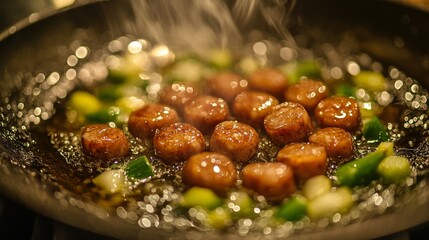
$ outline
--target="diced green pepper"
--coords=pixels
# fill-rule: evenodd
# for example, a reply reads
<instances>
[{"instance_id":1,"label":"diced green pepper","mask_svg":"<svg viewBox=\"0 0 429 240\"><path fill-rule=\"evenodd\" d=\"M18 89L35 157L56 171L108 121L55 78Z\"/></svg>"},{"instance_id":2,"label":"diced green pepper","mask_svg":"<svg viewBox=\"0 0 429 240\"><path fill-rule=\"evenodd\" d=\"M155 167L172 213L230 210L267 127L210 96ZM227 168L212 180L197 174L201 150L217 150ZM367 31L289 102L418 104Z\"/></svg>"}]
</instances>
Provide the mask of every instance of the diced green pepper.
<instances>
[{"instance_id":1,"label":"diced green pepper","mask_svg":"<svg viewBox=\"0 0 429 240\"><path fill-rule=\"evenodd\" d=\"M106 86L101 86L97 89L96 94L97 97L103 101L113 102L121 97L122 97L120 90L118 85L104 85Z\"/></svg>"},{"instance_id":2,"label":"diced green pepper","mask_svg":"<svg viewBox=\"0 0 429 240\"><path fill-rule=\"evenodd\" d=\"M377 169L377 172L381 178L383 182L387 184L396 183L400 183L410 176L411 170L410 164L407 158L399 156L388 156L382 160Z\"/></svg>"},{"instance_id":3,"label":"diced green pepper","mask_svg":"<svg viewBox=\"0 0 429 240\"><path fill-rule=\"evenodd\" d=\"M306 216L307 212L307 199L301 196L297 195L298 196L294 196L287 200L280 206L275 214L276 217L290 221L297 221Z\"/></svg>"},{"instance_id":4,"label":"diced green pepper","mask_svg":"<svg viewBox=\"0 0 429 240\"><path fill-rule=\"evenodd\" d=\"M153 168L146 156L142 156L128 163L125 169L126 176L130 179L135 180L145 179L146 178L151 177L154 175Z\"/></svg>"},{"instance_id":5,"label":"diced green pepper","mask_svg":"<svg viewBox=\"0 0 429 240\"><path fill-rule=\"evenodd\" d=\"M362 88L369 90L369 91L378 92L385 90L386 82L386 81L384 77L381 73L372 71L362 71L351 79L353 80L353 81L356 86Z\"/></svg>"},{"instance_id":6,"label":"diced green pepper","mask_svg":"<svg viewBox=\"0 0 429 240\"><path fill-rule=\"evenodd\" d=\"M102 108L102 105L98 98L92 94L88 92L84 91L76 91L74 92L73 92L69 99L67 104L69 108L73 109L74 110L79 114L85 115L97 112L98 111Z\"/></svg>"},{"instance_id":7,"label":"diced green pepper","mask_svg":"<svg viewBox=\"0 0 429 240\"><path fill-rule=\"evenodd\" d=\"M183 194L183 198L181 204L184 207L190 208L193 207L201 207L207 209L214 209L222 204L222 199L214 193L211 189L198 187L192 187Z\"/></svg>"},{"instance_id":8,"label":"diced green pepper","mask_svg":"<svg viewBox=\"0 0 429 240\"><path fill-rule=\"evenodd\" d=\"M207 224L213 227L218 229L222 229L231 225L232 221L230 212L226 209L221 207L218 207L213 210L211 210L207 212L207 216L205 220Z\"/></svg>"},{"instance_id":9,"label":"diced green pepper","mask_svg":"<svg viewBox=\"0 0 429 240\"><path fill-rule=\"evenodd\" d=\"M373 180L377 178L377 168L382 159L386 156L386 151L376 151L371 153L370 153L363 157L358 159L356 159L339 166L335 173L336 179L337 184L344 186L350 186L367 185Z\"/></svg>"},{"instance_id":10,"label":"diced green pepper","mask_svg":"<svg viewBox=\"0 0 429 240\"><path fill-rule=\"evenodd\" d=\"M102 123L115 122L119 113L120 113L119 108L111 107L109 108L103 108L95 112L85 115L85 117L89 122Z\"/></svg>"},{"instance_id":11,"label":"diced green pepper","mask_svg":"<svg viewBox=\"0 0 429 240\"><path fill-rule=\"evenodd\" d=\"M233 58L231 52L225 49L214 49L209 52L208 58L207 60L210 65L218 69L225 69L230 67L232 63Z\"/></svg>"},{"instance_id":12,"label":"diced green pepper","mask_svg":"<svg viewBox=\"0 0 429 240\"><path fill-rule=\"evenodd\" d=\"M251 197L246 192L242 192L241 191L237 192L232 192L229 196L228 200L226 201L226 205L231 209L232 213L232 217L237 218L249 217L253 213L254 203Z\"/></svg>"},{"instance_id":13,"label":"diced green pepper","mask_svg":"<svg viewBox=\"0 0 429 240\"><path fill-rule=\"evenodd\" d=\"M379 119L377 116L373 116L373 117L369 119L370 120L364 122L362 130L363 135L365 139L371 142L380 142L387 141L389 137L388 134L387 129Z\"/></svg>"},{"instance_id":14,"label":"diced green pepper","mask_svg":"<svg viewBox=\"0 0 429 240\"><path fill-rule=\"evenodd\" d=\"M289 84L293 84L298 83L298 82L301 77L314 78L320 78L320 67L317 62L313 61L300 61L296 62L290 62L280 66L280 71L288 77L288 82Z\"/></svg>"},{"instance_id":15,"label":"diced green pepper","mask_svg":"<svg viewBox=\"0 0 429 240\"><path fill-rule=\"evenodd\" d=\"M356 90L355 86L351 85L352 84L342 83L344 84L339 84L335 89L335 95L349 97L356 97Z\"/></svg>"}]
</instances>

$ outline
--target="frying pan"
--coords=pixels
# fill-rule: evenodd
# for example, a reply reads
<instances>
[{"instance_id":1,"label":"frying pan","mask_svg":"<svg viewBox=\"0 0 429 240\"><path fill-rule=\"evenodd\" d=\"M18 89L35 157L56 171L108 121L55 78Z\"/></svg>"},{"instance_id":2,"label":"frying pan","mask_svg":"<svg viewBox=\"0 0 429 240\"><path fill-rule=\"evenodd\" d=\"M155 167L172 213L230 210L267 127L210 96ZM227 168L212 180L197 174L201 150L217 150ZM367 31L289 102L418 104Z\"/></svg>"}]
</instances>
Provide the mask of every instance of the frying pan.
<instances>
[{"instance_id":1,"label":"frying pan","mask_svg":"<svg viewBox=\"0 0 429 240\"><path fill-rule=\"evenodd\" d=\"M83 173L64 161L62 156L50 146L49 141L40 127L55 113L57 104L61 103L77 85L72 78L68 79L66 63L69 55L73 54L79 44L84 44L89 49L98 49L111 39L128 34L143 34L139 37L152 38L150 34L140 31L135 23L136 14L129 1L93 1L83 5L56 12L45 13L39 21L30 23L26 20L2 33L0 41L0 190L6 195L42 214L70 225L105 235L123 239L205 238L222 239L233 239L241 237L237 233L203 232L197 229L175 230L158 226L141 227L133 221L119 217L118 210L109 211L83 193L81 179ZM419 81L426 89L429 85L429 43L428 12L391 1L375 1L299 0L295 7L287 25L293 35L305 36L307 42L328 42L334 45L351 36L353 40L350 44L351 50L365 52L379 61L397 67ZM315 228L288 236L292 239L363 239L374 238L403 230L429 220L429 186L425 183L428 179L423 174L416 187L406 194L399 207L378 215L357 220L345 225ZM243 32L255 29L270 37L285 37L277 31L281 27L266 21L253 20L238 28ZM262 237L276 238L276 235L251 234L245 237L258 239ZM44 81L52 84L43 85Z\"/></svg>"}]
</instances>

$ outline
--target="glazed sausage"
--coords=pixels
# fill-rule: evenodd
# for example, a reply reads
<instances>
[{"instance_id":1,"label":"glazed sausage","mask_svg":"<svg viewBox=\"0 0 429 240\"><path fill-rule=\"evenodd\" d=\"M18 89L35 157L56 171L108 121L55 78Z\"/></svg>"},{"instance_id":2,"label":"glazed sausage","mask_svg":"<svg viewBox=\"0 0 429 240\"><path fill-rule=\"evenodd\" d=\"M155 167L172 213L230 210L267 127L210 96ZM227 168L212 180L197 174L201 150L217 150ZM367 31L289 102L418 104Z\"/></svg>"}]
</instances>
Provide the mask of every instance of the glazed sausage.
<instances>
[{"instance_id":1,"label":"glazed sausage","mask_svg":"<svg viewBox=\"0 0 429 240\"><path fill-rule=\"evenodd\" d=\"M242 171L241 175L243 186L254 191L272 201L279 201L286 197L290 196L292 194L296 191L296 187L294 179L294 175L292 169L288 166L280 162L265 162L263 163L252 163L244 167Z\"/></svg>"},{"instance_id":2,"label":"glazed sausage","mask_svg":"<svg viewBox=\"0 0 429 240\"><path fill-rule=\"evenodd\" d=\"M284 98L286 101L299 103L304 106L307 111L313 111L317 104L328 95L327 88L322 82L308 79L301 79L299 83L289 86L284 93Z\"/></svg>"},{"instance_id":3,"label":"glazed sausage","mask_svg":"<svg viewBox=\"0 0 429 240\"><path fill-rule=\"evenodd\" d=\"M290 143L306 141L308 136L313 129L312 120L303 106L297 103L285 102L275 107L274 107L273 111L264 119L264 125L267 135L271 141L280 146L283 146Z\"/></svg>"},{"instance_id":4,"label":"glazed sausage","mask_svg":"<svg viewBox=\"0 0 429 240\"><path fill-rule=\"evenodd\" d=\"M339 96L333 96L322 100L318 104L315 109L315 113L314 114L316 122L318 123L320 127L337 127L342 128L350 132L355 132L359 127L361 123L360 113L357 102L352 98L345 97Z\"/></svg>"},{"instance_id":5,"label":"glazed sausage","mask_svg":"<svg viewBox=\"0 0 429 240\"><path fill-rule=\"evenodd\" d=\"M320 145L312 143L296 143L287 145L281 149L278 153L276 157L277 161L281 162L291 167L293 170L295 177L299 179L300 182L304 182L308 179L314 176L319 175L325 174L327 167L327 153L324 147Z\"/></svg>"},{"instance_id":6,"label":"glazed sausage","mask_svg":"<svg viewBox=\"0 0 429 240\"><path fill-rule=\"evenodd\" d=\"M288 81L284 75L277 70L272 68L266 68L253 72L249 77L249 87L254 90L259 91L265 92L274 96L279 99L279 98L283 97L283 93L286 89L288 85Z\"/></svg>"},{"instance_id":7,"label":"glazed sausage","mask_svg":"<svg viewBox=\"0 0 429 240\"><path fill-rule=\"evenodd\" d=\"M160 95L160 103L162 103L171 106L177 110L180 114L183 113L183 109L185 105L186 104L190 101L197 97L199 93L198 92L197 88L191 85L192 84L180 83L174 83L171 85L165 86L162 91Z\"/></svg>"},{"instance_id":8,"label":"glazed sausage","mask_svg":"<svg viewBox=\"0 0 429 240\"><path fill-rule=\"evenodd\" d=\"M124 157L129 153L130 149L128 140L123 131L117 128L113 128L106 124L94 124L85 126L81 134L82 149L85 154L92 157L100 159L110 159Z\"/></svg>"},{"instance_id":9,"label":"glazed sausage","mask_svg":"<svg viewBox=\"0 0 429 240\"><path fill-rule=\"evenodd\" d=\"M231 103L238 94L248 88L248 81L241 77L240 75L228 72L223 72L206 79L206 88L209 94L223 99L229 103Z\"/></svg>"},{"instance_id":10,"label":"glazed sausage","mask_svg":"<svg viewBox=\"0 0 429 240\"><path fill-rule=\"evenodd\" d=\"M327 157L340 158L350 158L353 153L353 138L351 134L343 129L334 127L325 128L319 129L313 133L309 137L309 141L313 143L321 145L325 147L327 152Z\"/></svg>"},{"instance_id":11,"label":"glazed sausage","mask_svg":"<svg viewBox=\"0 0 429 240\"><path fill-rule=\"evenodd\" d=\"M134 136L142 139L147 138L152 138L156 130L166 125L179 121L179 116L177 112L172 108L162 104L152 103L154 104L148 104L139 109L132 112L129 117L128 124L128 128L130 133Z\"/></svg>"},{"instance_id":12,"label":"glazed sausage","mask_svg":"<svg viewBox=\"0 0 429 240\"><path fill-rule=\"evenodd\" d=\"M188 158L193 155L201 152L205 150L205 140L203 134L197 129L191 125L186 123L175 123L165 126L156 132L153 139L153 143L155 154L161 158L164 162L169 163L175 163L184 161Z\"/></svg>"},{"instance_id":13,"label":"glazed sausage","mask_svg":"<svg viewBox=\"0 0 429 240\"><path fill-rule=\"evenodd\" d=\"M255 129L250 126L246 124L235 121L226 121L221 123L216 126L210 139L210 150L214 152L219 152L224 154L229 157L233 160L239 162L245 162L249 160L256 152L258 148L259 140L259 136Z\"/></svg>"},{"instance_id":14,"label":"glazed sausage","mask_svg":"<svg viewBox=\"0 0 429 240\"><path fill-rule=\"evenodd\" d=\"M184 183L190 186L196 186L200 187L209 188L213 190L218 193L226 193L228 189L229 189L235 186L237 179L237 173L235 167L233 163L228 157L224 155L219 153L209 152L203 152L192 156L188 159L186 161L182 171L182 176Z\"/></svg>"},{"instance_id":15,"label":"glazed sausage","mask_svg":"<svg viewBox=\"0 0 429 240\"><path fill-rule=\"evenodd\" d=\"M219 123L227 120L230 116L229 108L227 104L223 99L211 96L206 95L204 96L200 96L196 98L191 102L185 106L184 111L184 120L197 128L204 133L210 133L215 127Z\"/></svg>"},{"instance_id":16,"label":"glazed sausage","mask_svg":"<svg viewBox=\"0 0 429 240\"><path fill-rule=\"evenodd\" d=\"M255 128L262 128L264 119L271 111L273 107L277 106L280 102L275 97L269 94L261 92L253 91L244 91L237 95L232 105L232 111L235 118L241 122L248 124Z\"/></svg>"}]
</instances>

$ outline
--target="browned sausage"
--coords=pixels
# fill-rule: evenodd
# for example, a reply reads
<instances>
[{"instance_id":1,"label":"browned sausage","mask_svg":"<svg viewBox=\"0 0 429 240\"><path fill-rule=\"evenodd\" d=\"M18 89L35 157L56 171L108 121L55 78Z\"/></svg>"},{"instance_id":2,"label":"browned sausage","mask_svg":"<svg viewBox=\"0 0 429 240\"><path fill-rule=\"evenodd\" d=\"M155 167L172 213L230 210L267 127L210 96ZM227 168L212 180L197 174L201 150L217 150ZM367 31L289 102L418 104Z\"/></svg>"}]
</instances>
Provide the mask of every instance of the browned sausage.
<instances>
[{"instance_id":1,"label":"browned sausage","mask_svg":"<svg viewBox=\"0 0 429 240\"><path fill-rule=\"evenodd\" d=\"M184 83L174 83L171 85L167 85L169 86L164 87L160 95L160 103L162 103L171 106L176 109L179 113L183 113L183 109L186 103L187 103L192 100L198 96L198 89L190 84Z\"/></svg>"},{"instance_id":2,"label":"browned sausage","mask_svg":"<svg viewBox=\"0 0 429 240\"><path fill-rule=\"evenodd\" d=\"M275 69L270 68L266 68L253 72L249 77L249 87L254 90L259 91L265 92L274 96L279 99L279 98L283 97L283 93L286 89L288 85L288 81L284 75Z\"/></svg>"},{"instance_id":3,"label":"browned sausage","mask_svg":"<svg viewBox=\"0 0 429 240\"><path fill-rule=\"evenodd\" d=\"M249 160L256 152L258 148L259 140L259 136L255 129L250 126L246 124L235 121L226 121L217 125L210 139L210 150L214 152L219 152L224 154L229 157L233 160L239 162L244 162Z\"/></svg>"},{"instance_id":4,"label":"browned sausage","mask_svg":"<svg viewBox=\"0 0 429 240\"><path fill-rule=\"evenodd\" d=\"M288 102L284 102L274 108L272 112L264 118L264 125L267 135L271 141L278 145L283 146L290 143L306 141L308 136L313 129L312 121L310 117L303 106L297 103Z\"/></svg>"},{"instance_id":5,"label":"browned sausage","mask_svg":"<svg viewBox=\"0 0 429 240\"><path fill-rule=\"evenodd\" d=\"M308 79L301 79L299 83L289 86L284 93L284 98L286 101L299 103L305 107L307 111L313 111L317 104L323 99L327 97L327 89L325 85L321 82Z\"/></svg>"},{"instance_id":6,"label":"browned sausage","mask_svg":"<svg viewBox=\"0 0 429 240\"><path fill-rule=\"evenodd\" d=\"M206 95L204 96L200 96L196 98L191 102L185 106L184 111L184 120L197 128L204 133L210 133L215 127L219 123L227 120L230 116L229 108L227 104L223 99L211 96Z\"/></svg>"},{"instance_id":7,"label":"browned sausage","mask_svg":"<svg viewBox=\"0 0 429 240\"><path fill-rule=\"evenodd\" d=\"M185 161L188 158L193 155L201 152L205 150L205 140L203 134L197 129L191 125L186 123L174 123L166 126L157 131L153 139L153 145L155 150L155 154L161 158L164 162L169 163L173 163Z\"/></svg>"},{"instance_id":8,"label":"browned sausage","mask_svg":"<svg viewBox=\"0 0 429 240\"><path fill-rule=\"evenodd\" d=\"M139 138L152 138L156 130L166 125L179 121L179 116L177 112L172 108L168 106L161 104L154 104L148 104L139 109L132 112L129 117L128 124L128 128L131 134Z\"/></svg>"},{"instance_id":9,"label":"browned sausage","mask_svg":"<svg viewBox=\"0 0 429 240\"><path fill-rule=\"evenodd\" d=\"M296 187L294 179L294 175L292 169L288 166L280 162L266 162L264 163L252 163L244 167L241 175L243 186L253 190L259 194L265 196L268 200L275 201L279 201L286 197L290 196L292 194L296 191Z\"/></svg>"},{"instance_id":10,"label":"browned sausage","mask_svg":"<svg viewBox=\"0 0 429 240\"><path fill-rule=\"evenodd\" d=\"M106 124L93 124L85 127L82 132L81 137L82 149L85 154L95 158L103 159L107 159L118 158L126 156L130 152L129 144L128 140L123 131L117 128L113 128Z\"/></svg>"},{"instance_id":11,"label":"browned sausage","mask_svg":"<svg viewBox=\"0 0 429 240\"><path fill-rule=\"evenodd\" d=\"M228 157L224 155L219 153L207 152L204 152L194 155L187 159L183 168L182 175L184 183L190 186L196 186L200 187L209 188L219 193L225 193L229 189L235 186L237 179L237 173L235 167L233 163Z\"/></svg>"},{"instance_id":12,"label":"browned sausage","mask_svg":"<svg viewBox=\"0 0 429 240\"><path fill-rule=\"evenodd\" d=\"M350 158L353 153L353 138L351 134L343 129L334 127L330 127L324 128L318 130L309 136L309 141L323 146L326 148L327 153L328 157L339 158Z\"/></svg>"},{"instance_id":13,"label":"browned sausage","mask_svg":"<svg viewBox=\"0 0 429 240\"><path fill-rule=\"evenodd\" d=\"M347 131L352 132L356 131L359 127L361 123L360 113L357 102L352 98L345 97L339 96L333 96L322 100L316 107L314 115L316 120L320 127L337 127L345 129Z\"/></svg>"},{"instance_id":14,"label":"browned sausage","mask_svg":"<svg viewBox=\"0 0 429 240\"><path fill-rule=\"evenodd\" d=\"M237 95L233 103L232 108L233 113L235 118L241 122L248 124L256 128L262 128L264 119L271 111L273 107L277 106L280 102L275 97L269 94L261 92L253 91L244 91Z\"/></svg>"},{"instance_id":15,"label":"browned sausage","mask_svg":"<svg viewBox=\"0 0 429 240\"><path fill-rule=\"evenodd\" d=\"M223 72L206 79L206 87L209 94L219 97L230 103L233 101L236 95L248 88L248 81L241 77L240 75L228 72Z\"/></svg>"},{"instance_id":16,"label":"browned sausage","mask_svg":"<svg viewBox=\"0 0 429 240\"><path fill-rule=\"evenodd\" d=\"M312 143L295 143L293 144L287 145L281 149L278 153L276 157L277 161L281 162L289 166L293 169L294 175L302 182L314 176L319 175L325 174L327 167L327 154L324 146Z\"/></svg>"}]
</instances>

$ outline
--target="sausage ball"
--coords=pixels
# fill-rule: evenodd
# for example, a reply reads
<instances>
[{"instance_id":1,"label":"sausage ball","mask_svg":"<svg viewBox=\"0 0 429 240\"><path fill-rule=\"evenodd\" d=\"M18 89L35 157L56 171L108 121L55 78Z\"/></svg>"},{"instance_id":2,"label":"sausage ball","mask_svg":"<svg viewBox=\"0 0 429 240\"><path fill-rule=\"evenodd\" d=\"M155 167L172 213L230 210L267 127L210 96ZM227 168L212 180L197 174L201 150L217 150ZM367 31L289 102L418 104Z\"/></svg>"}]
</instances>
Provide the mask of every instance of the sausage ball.
<instances>
[{"instance_id":1,"label":"sausage ball","mask_svg":"<svg viewBox=\"0 0 429 240\"><path fill-rule=\"evenodd\" d=\"M284 98L286 101L299 103L304 106L307 111L313 111L316 106L322 99L326 98L328 94L327 87L321 82L308 79L300 79L299 83L289 86L284 93Z\"/></svg>"},{"instance_id":2,"label":"sausage ball","mask_svg":"<svg viewBox=\"0 0 429 240\"><path fill-rule=\"evenodd\" d=\"M130 133L134 136L142 139L147 138L152 138L156 130L166 125L179 121L179 116L177 112L172 108L166 105L153 103L154 104L148 104L139 109L132 112L129 117L128 124L128 128Z\"/></svg>"},{"instance_id":3,"label":"sausage ball","mask_svg":"<svg viewBox=\"0 0 429 240\"><path fill-rule=\"evenodd\" d=\"M255 128L262 128L264 119L279 102L275 97L269 94L261 92L253 91L244 91L237 95L232 105L232 111L235 118L241 122L248 124Z\"/></svg>"},{"instance_id":4,"label":"sausage ball","mask_svg":"<svg viewBox=\"0 0 429 240\"><path fill-rule=\"evenodd\" d=\"M286 197L290 196L296 191L296 187L294 179L294 175L292 169L288 166L280 162L265 162L263 163L252 163L244 167L242 171L241 175L243 186L254 191L259 194L271 201L280 201Z\"/></svg>"},{"instance_id":5,"label":"sausage ball","mask_svg":"<svg viewBox=\"0 0 429 240\"><path fill-rule=\"evenodd\" d=\"M127 156L130 151L129 142L123 131L117 128L113 128L106 124L94 124L84 127L81 136L82 149L85 154L92 157L100 159L110 159L123 157Z\"/></svg>"},{"instance_id":6,"label":"sausage ball","mask_svg":"<svg viewBox=\"0 0 429 240\"><path fill-rule=\"evenodd\" d=\"M210 150L214 152L219 152L224 154L229 157L233 160L239 162L245 162L249 160L256 152L258 148L259 140L259 136L255 129L250 126L246 124L235 121L226 121L217 125L214 130L210 139Z\"/></svg>"},{"instance_id":7,"label":"sausage ball","mask_svg":"<svg viewBox=\"0 0 429 240\"><path fill-rule=\"evenodd\" d=\"M297 103L288 102L284 102L274 108L272 112L264 118L264 125L267 135L271 141L280 146L295 142L301 142L306 141L308 136L313 129L312 120L303 106Z\"/></svg>"},{"instance_id":8,"label":"sausage ball","mask_svg":"<svg viewBox=\"0 0 429 240\"><path fill-rule=\"evenodd\" d=\"M236 96L237 95L248 88L248 81L241 77L240 75L228 72L223 72L206 79L206 88L209 94L223 99L229 103L233 101Z\"/></svg>"},{"instance_id":9,"label":"sausage ball","mask_svg":"<svg viewBox=\"0 0 429 240\"><path fill-rule=\"evenodd\" d=\"M226 193L228 189L229 189L235 186L237 179L237 173L235 167L233 163L228 157L224 155L219 153L209 152L203 152L192 156L188 159L186 161L182 171L182 176L184 183L190 186L196 186L200 187L209 188L213 190L218 193Z\"/></svg>"},{"instance_id":10,"label":"sausage ball","mask_svg":"<svg viewBox=\"0 0 429 240\"><path fill-rule=\"evenodd\" d=\"M198 96L198 89L190 84L184 83L174 83L172 84L164 87L160 95L160 103L162 103L173 107L174 108L181 114L185 105L186 104Z\"/></svg>"},{"instance_id":11,"label":"sausage ball","mask_svg":"<svg viewBox=\"0 0 429 240\"><path fill-rule=\"evenodd\" d=\"M314 176L319 175L325 174L327 167L327 153L325 147L316 144L310 143L296 143L287 145L281 149L278 153L276 157L277 161L281 162L289 166L293 169L294 175L298 178L300 182L304 182L308 179Z\"/></svg>"},{"instance_id":12,"label":"sausage ball","mask_svg":"<svg viewBox=\"0 0 429 240\"><path fill-rule=\"evenodd\" d=\"M223 99L211 96L206 95L204 96L200 96L196 98L191 102L185 106L184 111L184 120L197 128L204 133L210 133L214 129L217 124L226 120L230 117L230 113L229 108L227 104Z\"/></svg>"},{"instance_id":13,"label":"sausage ball","mask_svg":"<svg viewBox=\"0 0 429 240\"><path fill-rule=\"evenodd\" d=\"M174 123L166 126L157 131L153 139L153 143L155 154L161 158L165 163L175 163L184 161L188 158L193 155L201 152L205 150L205 140L203 134L197 129L191 125L186 123Z\"/></svg>"},{"instance_id":14,"label":"sausage ball","mask_svg":"<svg viewBox=\"0 0 429 240\"><path fill-rule=\"evenodd\" d=\"M353 98L338 96L331 96L319 102L315 109L314 115L316 121L320 127L338 127L350 132L355 132L359 127L361 123L360 111L357 102Z\"/></svg>"},{"instance_id":15,"label":"sausage ball","mask_svg":"<svg viewBox=\"0 0 429 240\"><path fill-rule=\"evenodd\" d=\"M265 68L254 72L249 76L249 87L254 90L259 91L265 92L279 98L283 97L283 93L286 89L288 85L288 81L284 75L276 69L270 68Z\"/></svg>"},{"instance_id":16,"label":"sausage ball","mask_svg":"<svg viewBox=\"0 0 429 240\"><path fill-rule=\"evenodd\" d=\"M350 158L353 154L353 150L354 146L353 142L353 138L351 134L343 129L334 127L325 128L319 129L313 133L309 137L309 141L313 143L321 145L325 147L327 152L327 157L338 158Z\"/></svg>"}]
</instances>

